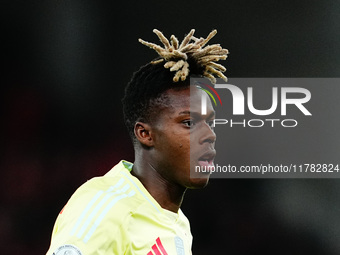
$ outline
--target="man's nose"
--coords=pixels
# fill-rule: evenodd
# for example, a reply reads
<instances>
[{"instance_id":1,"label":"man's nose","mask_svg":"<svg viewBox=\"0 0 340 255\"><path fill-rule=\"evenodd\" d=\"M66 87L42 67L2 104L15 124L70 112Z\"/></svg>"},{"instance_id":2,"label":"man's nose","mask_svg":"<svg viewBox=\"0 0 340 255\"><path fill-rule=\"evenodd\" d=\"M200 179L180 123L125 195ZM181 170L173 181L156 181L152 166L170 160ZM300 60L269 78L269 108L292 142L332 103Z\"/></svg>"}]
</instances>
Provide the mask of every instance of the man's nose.
<instances>
[{"instance_id":1,"label":"man's nose","mask_svg":"<svg viewBox=\"0 0 340 255\"><path fill-rule=\"evenodd\" d=\"M203 129L202 134L203 132L201 139L200 138L200 143L208 142L209 143L214 143L216 140L216 135L214 131L211 126L207 123L205 123Z\"/></svg>"}]
</instances>

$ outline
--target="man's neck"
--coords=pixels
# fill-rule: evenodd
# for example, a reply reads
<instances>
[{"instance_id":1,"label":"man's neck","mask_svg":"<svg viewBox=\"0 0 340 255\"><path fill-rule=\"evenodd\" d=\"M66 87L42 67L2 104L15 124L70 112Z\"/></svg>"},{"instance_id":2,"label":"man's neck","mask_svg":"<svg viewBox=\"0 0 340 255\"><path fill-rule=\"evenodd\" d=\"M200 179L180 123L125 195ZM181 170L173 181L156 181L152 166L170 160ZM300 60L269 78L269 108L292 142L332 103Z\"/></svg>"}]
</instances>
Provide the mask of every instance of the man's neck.
<instances>
[{"instance_id":1,"label":"man's neck","mask_svg":"<svg viewBox=\"0 0 340 255\"><path fill-rule=\"evenodd\" d=\"M164 209L177 213L181 205L186 189L180 185L172 183L167 180L154 168L153 168L151 164L145 160L141 160L136 158L131 174L138 178L151 195L160 205Z\"/></svg>"}]
</instances>

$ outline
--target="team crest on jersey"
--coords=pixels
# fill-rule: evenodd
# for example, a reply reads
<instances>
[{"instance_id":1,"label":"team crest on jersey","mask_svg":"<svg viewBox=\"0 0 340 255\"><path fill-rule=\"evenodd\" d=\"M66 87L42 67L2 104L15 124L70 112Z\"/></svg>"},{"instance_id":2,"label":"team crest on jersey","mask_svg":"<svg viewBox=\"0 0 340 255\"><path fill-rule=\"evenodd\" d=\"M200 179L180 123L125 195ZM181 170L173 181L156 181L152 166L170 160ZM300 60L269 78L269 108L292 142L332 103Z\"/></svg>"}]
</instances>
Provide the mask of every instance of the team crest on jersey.
<instances>
[{"instance_id":1,"label":"team crest on jersey","mask_svg":"<svg viewBox=\"0 0 340 255\"><path fill-rule=\"evenodd\" d=\"M81 251L75 246L73 245L62 245L64 246L60 246L53 254L54 255L82 255Z\"/></svg>"},{"instance_id":2,"label":"team crest on jersey","mask_svg":"<svg viewBox=\"0 0 340 255\"><path fill-rule=\"evenodd\" d=\"M178 236L176 236L175 239L175 243L177 254L178 255L185 255L184 244L182 239Z\"/></svg>"}]
</instances>

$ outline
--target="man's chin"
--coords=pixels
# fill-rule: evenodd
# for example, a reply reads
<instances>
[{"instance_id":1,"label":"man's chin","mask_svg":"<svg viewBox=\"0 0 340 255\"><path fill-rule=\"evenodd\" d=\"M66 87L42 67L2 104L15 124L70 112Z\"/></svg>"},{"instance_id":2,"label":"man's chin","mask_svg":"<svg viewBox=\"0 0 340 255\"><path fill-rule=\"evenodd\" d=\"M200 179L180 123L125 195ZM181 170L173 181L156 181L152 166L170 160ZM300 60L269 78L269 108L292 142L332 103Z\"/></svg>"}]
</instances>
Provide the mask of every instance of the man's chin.
<instances>
[{"instance_id":1,"label":"man's chin","mask_svg":"<svg viewBox=\"0 0 340 255\"><path fill-rule=\"evenodd\" d=\"M205 164L201 162L197 162L196 164L191 164L190 171L190 184L187 188L193 189L197 189L204 188L208 184L211 173L212 172L214 171L214 166L213 162L209 162L209 164Z\"/></svg>"},{"instance_id":2,"label":"man's chin","mask_svg":"<svg viewBox=\"0 0 340 255\"><path fill-rule=\"evenodd\" d=\"M194 165L191 165L190 172L190 178L194 178L203 179L209 178L211 173L215 171L215 167L213 161L209 162L202 161L198 161L198 163Z\"/></svg>"},{"instance_id":3,"label":"man's chin","mask_svg":"<svg viewBox=\"0 0 340 255\"><path fill-rule=\"evenodd\" d=\"M208 176L197 178L192 178L191 176L190 181L190 185L186 188L193 189L200 189L206 187L209 181L209 176L211 175L206 175Z\"/></svg>"}]
</instances>

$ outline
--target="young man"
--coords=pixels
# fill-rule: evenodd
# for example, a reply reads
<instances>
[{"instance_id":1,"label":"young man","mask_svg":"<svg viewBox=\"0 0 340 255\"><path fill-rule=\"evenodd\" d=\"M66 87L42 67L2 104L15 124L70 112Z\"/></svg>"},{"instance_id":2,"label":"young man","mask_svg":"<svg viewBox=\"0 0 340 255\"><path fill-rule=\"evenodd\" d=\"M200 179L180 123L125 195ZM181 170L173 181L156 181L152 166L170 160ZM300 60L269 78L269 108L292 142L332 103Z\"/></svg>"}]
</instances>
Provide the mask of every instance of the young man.
<instances>
[{"instance_id":1,"label":"young man","mask_svg":"<svg viewBox=\"0 0 340 255\"><path fill-rule=\"evenodd\" d=\"M204 46L217 32L211 32L207 38L194 38L192 29L180 45L176 37L171 36L171 44L158 30L154 30L163 44L164 48L141 40L139 41L157 51L160 58L142 67L133 76L127 87L123 103L125 122L133 141L135 152L134 164L122 161L105 175L101 177L94 178L82 185L72 196L58 217L53 230L51 244L48 255L75 254L79 255L102 254L171 255L191 254L192 239L189 222L180 209L185 191L189 188L202 188L208 183L209 173L203 172L194 177L189 174L197 166L212 167L215 154L214 145L216 137L212 127L214 112L210 100L207 105L207 114L201 115L201 96L205 93L202 89L190 85L190 77L206 77L214 82L214 75L224 78L224 67L214 62L226 58L228 51L218 45Z\"/></svg>"}]
</instances>

